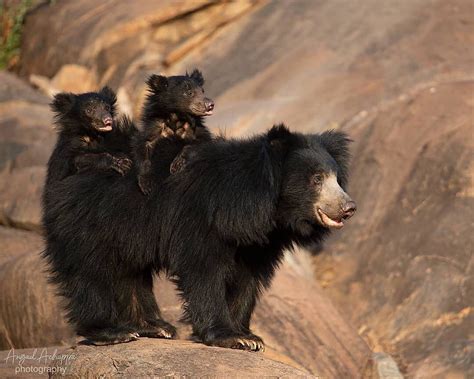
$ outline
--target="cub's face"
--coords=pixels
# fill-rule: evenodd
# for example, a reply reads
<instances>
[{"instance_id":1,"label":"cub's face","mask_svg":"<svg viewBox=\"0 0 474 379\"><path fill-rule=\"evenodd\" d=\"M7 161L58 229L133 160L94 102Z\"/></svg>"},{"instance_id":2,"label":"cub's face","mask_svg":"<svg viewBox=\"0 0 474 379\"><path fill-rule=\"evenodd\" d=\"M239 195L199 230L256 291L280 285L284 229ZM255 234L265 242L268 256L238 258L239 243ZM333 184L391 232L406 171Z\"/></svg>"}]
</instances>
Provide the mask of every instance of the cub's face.
<instances>
[{"instance_id":1,"label":"cub's face","mask_svg":"<svg viewBox=\"0 0 474 379\"><path fill-rule=\"evenodd\" d=\"M106 133L112 131L114 124L115 109L116 97L114 92L109 87L104 87L101 91L97 92L87 93L77 95L69 93L61 93L55 96L52 105L53 110L60 119L71 122L77 122L87 129L102 133Z\"/></svg>"},{"instance_id":2,"label":"cub's face","mask_svg":"<svg viewBox=\"0 0 474 379\"><path fill-rule=\"evenodd\" d=\"M204 81L202 75L198 70L194 70L190 75L168 77L157 75L152 75L147 82L150 89L150 96L155 107L163 111L168 112L190 114L196 116L207 116L212 115L214 107L214 102L209 98L205 96L203 87Z\"/></svg>"},{"instance_id":3,"label":"cub's face","mask_svg":"<svg viewBox=\"0 0 474 379\"><path fill-rule=\"evenodd\" d=\"M323 144L318 141L312 141L307 148L296 150L289 155L286 165L280 202L280 218L290 227L302 235L309 235L317 226L330 229L334 228L338 229L344 227L344 221L352 216L356 210L356 204L344 190L346 162L339 162L335 159L341 160L341 156L332 156Z\"/></svg>"}]
</instances>

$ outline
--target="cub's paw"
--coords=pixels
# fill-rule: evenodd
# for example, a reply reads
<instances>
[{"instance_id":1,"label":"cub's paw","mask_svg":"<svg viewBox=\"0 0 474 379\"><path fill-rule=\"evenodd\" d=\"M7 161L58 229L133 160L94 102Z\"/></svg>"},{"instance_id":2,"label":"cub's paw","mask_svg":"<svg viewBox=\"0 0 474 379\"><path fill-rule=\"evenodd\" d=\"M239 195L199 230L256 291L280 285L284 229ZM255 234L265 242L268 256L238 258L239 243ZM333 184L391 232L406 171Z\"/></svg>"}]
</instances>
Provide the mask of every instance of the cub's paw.
<instances>
[{"instance_id":1,"label":"cub's paw","mask_svg":"<svg viewBox=\"0 0 474 379\"><path fill-rule=\"evenodd\" d=\"M177 173L185 169L186 165L193 159L196 154L193 151L193 147L189 145L184 147L179 155L174 159L170 165L170 173L173 174Z\"/></svg>"},{"instance_id":2,"label":"cub's paw","mask_svg":"<svg viewBox=\"0 0 474 379\"><path fill-rule=\"evenodd\" d=\"M181 138L183 139L192 140L196 139L195 132L195 128L193 128L189 122L178 122L176 125L177 129L176 130L176 135Z\"/></svg>"},{"instance_id":3,"label":"cub's paw","mask_svg":"<svg viewBox=\"0 0 474 379\"><path fill-rule=\"evenodd\" d=\"M216 339L206 342L207 345L214 346L251 351L265 351L265 346L261 338L252 334L247 335L231 337Z\"/></svg>"},{"instance_id":4,"label":"cub's paw","mask_svg":"<svg viewBox=\"0 0 474 379\"><path fill-rule=\"evenodd\" d=\"M135 332L121 332L114 334L112 333L106 336L99 338L91 338L87 339L82 343L89 345L102 346L115 344L126 343L138 340L139 334Z\"/></svg>"},{"instance_id":5,"label":"cub's paw","mask_svg":"<svg viewBox=\"0 0 474 379\"><path fill-rule=\"evenodd\" d=\"M168 138L174 135L175 135L175 131L169 127L168 126L164 126L161 130L160 135L163 138Z\"/></svg>"},{"instance_id":6,"label":"cub's paw","mask_svg":"<svg viewBox=\"0 0 474 379\"><path fill-rule=\"evenodd\" d=\"M138 184L140 189L143 194L148 196L152 191L153 182L150 176L148 175L140 175L138 178Z\"/></svg>"},{"instance_id":7,"label":"cub's paw","mask_svg":"<svg viewBox=\"0 0 474 379\"><path fill-rule=\"evenodd\" d=\"M177 333L176 328L172 325L162 320L157 320L148 324L151 324L146 327L139 330L138 332L141 337L158 338L172 339L176 337Z\"/></svg>"},{"instance_id":8,"label":"cub's paw","mask_svg":"<svg viewBox=\"0 0 474 379\"><path fill-rule=\"evenodd\" d=\"M112 168L116 171L123 176L127 172L129 171L132 166L132 161L129 159L125 157L114 157L113 159Z\"/></svg>"},{"instance_id":9,"label":"cub's paw","mask_svg":"<svg viewBox=\"0 0 474 379\"><path fill-rule=\"evenodd\" d=\"M186 160L182 153L174 159L170 165L170 173L173 174L177 173L183 170L186 164Z\"/></svg>"}]
</instances>

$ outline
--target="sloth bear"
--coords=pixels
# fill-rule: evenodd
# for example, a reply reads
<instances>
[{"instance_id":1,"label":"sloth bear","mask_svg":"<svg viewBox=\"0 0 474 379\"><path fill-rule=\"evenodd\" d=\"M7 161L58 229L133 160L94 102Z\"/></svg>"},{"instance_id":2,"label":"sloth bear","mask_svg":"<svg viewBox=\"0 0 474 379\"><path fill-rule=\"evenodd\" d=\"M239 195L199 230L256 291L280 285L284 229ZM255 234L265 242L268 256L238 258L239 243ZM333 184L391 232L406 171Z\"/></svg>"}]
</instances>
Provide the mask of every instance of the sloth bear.
<instances>
[{"instance_id":1,"label":"sloth bear","mask_svg":"<svg viewBox=\"0 0 474 379\"><path fill-rule=\"evenodd\" d=\"M138 134L134 146L134 157L139 168L138 177L139 187L146 196L151 192L153 183L153 171L151 167L151 158L155 149L162 150L163 144L169 145L170 139L174 145L180 137L182 139L176 147L180 149L189 143L197 143L210 140L212 136L204 125L202 118L211 115L214 108L214 103L211 99L204 96L204 79L200 71L196 69L189 75L167 77L159 75L153 75L147 79L147 83L149 92L143 108L142 123L144 130ZM180 155L171 164L170 171L173 173L178 171L184 162ZM163 139L169 140L160 144Z\"/></svg>"},{"instance_id":2,"label":"sloth bear","mask_svg":"<svg viewBox=\"0 0 474 379\"><path fill-rule=\"evenodd\" d=\"M131 153L131 140L137 130L131 121L125 117L115 120L116 95L109 87L105 87L99 91L80 94L60 93L55 96L51 104L51 108L55 114L55 121L59 134L55 149L48 163L48 170L47 183L52 183L80 171L89 170L114 170L122 175L131 168L132 163L129 157Z\"/></svg>"},{"instance_id":3,"label":"sloth bear","mask_svg":"<svg viewBox=\"0 0 474 379\"><path fill-rule=\"evenodd\" d=\"M184 302L184 319L192 324L194 338L210 345L248 350L263 350L263 341L250 331L250 320L259 295L270 283L286 249L320 241L331 229L343 227L343 220L352 216L357 207L344 190L347 180L348 148L349 140L344 133L331 131L313 135L304 135L291 132L282 124L263 134L247 140L219 139L193 146L193 154L183 170L163 178L156 174L154 178L158 190L144 198L136 185L133 170L125 176L103 175L91 171L68 177L53 189L54 202L44 210L47 247L44 254L51 265L52 276L66 300L69 320L76 328L77 333L96 345L131 341L140 336L173 338L176 330L162 319L152 291L152 274L163 270L175 282ZM152 156L154 169L159 167L161 149ZM163 167L170 163L165 152Z\"/></svg>"}]
</instances>

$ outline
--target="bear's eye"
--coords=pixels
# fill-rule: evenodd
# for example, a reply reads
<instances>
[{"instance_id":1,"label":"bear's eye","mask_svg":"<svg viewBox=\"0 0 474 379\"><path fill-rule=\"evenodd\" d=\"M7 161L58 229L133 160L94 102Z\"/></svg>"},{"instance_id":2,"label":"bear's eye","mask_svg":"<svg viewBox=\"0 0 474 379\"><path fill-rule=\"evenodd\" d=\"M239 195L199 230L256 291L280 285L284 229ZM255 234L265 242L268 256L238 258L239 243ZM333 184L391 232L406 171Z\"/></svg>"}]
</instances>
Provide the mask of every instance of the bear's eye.
<instances>
[{"instance_id":1,"label":"bear's eye","mask_svg":"<svg viewBox=\"0 0 474 379\"><path fill-rule=\"evenodd\" d=\"M88 116L92 116L93 112L93 109L91 108L86 108L86 109L85 111Z\"/></svg>"},{"instance_id":2,"label":"bear's eye","mask_svg":"<svg viewBox=\"0 0 474 379\"><path fill-rule=\"evenodd\" d=\"M108 112L110 112L111 108L109 104L106 104L105 106L105 110Z\"/></svg>"},{"instance_id":3,"label":"bear's eye","mask_svg":"<svg viewBox=\"0 0 474 379\"><path fill-rule=\"evenodd\" d=\"M321 183L323 179L323 175L319 173L317 173L312 176L312 182L315 184L319 184Z\"/></svg>"},{"instance_id":4,"label":"bear's eye","mask_svg":"<svg viewBox=\"0 0 474 379\"><path fill-rule=\"evenodd\" d=\"M191 90L187 90L185 94L187 95L185 96L191 97L193 95L193 91Z\"/></svg>"}]
</instances>

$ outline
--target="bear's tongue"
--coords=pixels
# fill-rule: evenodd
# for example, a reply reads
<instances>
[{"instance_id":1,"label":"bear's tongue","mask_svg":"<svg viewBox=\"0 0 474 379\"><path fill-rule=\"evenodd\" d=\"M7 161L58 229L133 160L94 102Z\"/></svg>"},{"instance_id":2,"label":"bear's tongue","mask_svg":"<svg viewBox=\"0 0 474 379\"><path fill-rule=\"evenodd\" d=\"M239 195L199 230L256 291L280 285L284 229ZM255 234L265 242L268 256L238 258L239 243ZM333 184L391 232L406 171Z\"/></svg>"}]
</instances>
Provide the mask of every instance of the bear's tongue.
<instances>
[{"instance_id":1,"label":"bear's tongue","mask_svg":"<svg viewBox=\"0 0 474 379\"><path fill-rule=\"evenodd\" d=\"M327 215L320 209L318 209L318 212L320 216L322 221L327 227L334 228L338 229L343 227L344 225L342 221L343 220L338 221L331 218Z\"/></svg>"}]
</instances>

